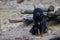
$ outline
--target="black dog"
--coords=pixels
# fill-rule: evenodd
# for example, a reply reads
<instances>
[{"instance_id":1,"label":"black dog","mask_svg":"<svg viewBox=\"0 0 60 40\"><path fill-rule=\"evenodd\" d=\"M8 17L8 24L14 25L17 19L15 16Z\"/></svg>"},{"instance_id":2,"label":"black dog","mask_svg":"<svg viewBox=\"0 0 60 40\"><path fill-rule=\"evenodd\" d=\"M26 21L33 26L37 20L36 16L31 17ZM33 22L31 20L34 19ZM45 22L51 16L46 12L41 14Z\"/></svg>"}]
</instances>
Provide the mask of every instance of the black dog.
<instances>
[{"instance_id":1,"label":"black dog","mask_svg":"<svg viewBox=\"0 0 60 40\"><path fill-rule=\"evenodd\" d=\"M30 31L32 34L36 34L35 35L40 33L42 36L44 32L45 33L47 28L46 23L46 17L47 16L43 15L43 10L39 9L41 8L36 8L35 10L34 8L33 15L34 25Z\"/></svg>"}]
</instances>

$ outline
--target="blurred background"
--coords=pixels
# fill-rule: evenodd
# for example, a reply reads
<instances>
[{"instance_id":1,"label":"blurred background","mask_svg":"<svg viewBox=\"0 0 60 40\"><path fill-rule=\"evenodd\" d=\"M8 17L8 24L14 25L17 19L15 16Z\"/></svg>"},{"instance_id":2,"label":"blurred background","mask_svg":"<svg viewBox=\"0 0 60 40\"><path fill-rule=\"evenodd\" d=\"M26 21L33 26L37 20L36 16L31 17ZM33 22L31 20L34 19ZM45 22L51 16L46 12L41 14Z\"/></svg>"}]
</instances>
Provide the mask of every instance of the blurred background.
<instances>
[{"instance_id":1,"label":"blurred background","mask_svg":"<svg viewBox=\"0 0 60 40\"><path fill-rule=\"evenodd\" d=\"M27 25L24 23L24 18L32 18L33 16L32 14L28 14L31 13L34 10L34 5L35 7L40 7L40 6L43 6L44 7L44 6L47 6L47 7L51 5L53 5L55 7L54 12L52 12L53 14L50 15L50 14L48 16L52 18L52 20L54 20L54 21L49 21L47 25L49 27L49 31L48 31L50 35L46 37L46 40L49 40L49 38L53 37L60 36L59 34L60 34L60 31L59 30L60 30L60 0L0 0L0 34L1 36L0 36L0 40L18 40L19 39L19 40L22 39L22 40L26 40L27 38L28 40L39 40L40 39L35 37L35 36L32 36L29 32L29 31L33 25L33 23L30 24L29 25ZM43 37L41 40L45 40ZM22 13L27 13L27 14L22 14ZM47 12L47 13L50 13L50 12ZM52 17L54 17L54 19ZM27 12L24 11L27 11ZM28 12L28 11L30 11ZM53 16L53 15L55 15ZM55 19L55 18L57 18ZM30 37L28 38L28 37ZM49 37L47 38L47 37ZM15 38L17 38L15 39ZM56 15L57 15L57 16ZM56 16L56 17L55 16ZM55 36L54 36L55 35Z\"/></svg>"}]
</instances>

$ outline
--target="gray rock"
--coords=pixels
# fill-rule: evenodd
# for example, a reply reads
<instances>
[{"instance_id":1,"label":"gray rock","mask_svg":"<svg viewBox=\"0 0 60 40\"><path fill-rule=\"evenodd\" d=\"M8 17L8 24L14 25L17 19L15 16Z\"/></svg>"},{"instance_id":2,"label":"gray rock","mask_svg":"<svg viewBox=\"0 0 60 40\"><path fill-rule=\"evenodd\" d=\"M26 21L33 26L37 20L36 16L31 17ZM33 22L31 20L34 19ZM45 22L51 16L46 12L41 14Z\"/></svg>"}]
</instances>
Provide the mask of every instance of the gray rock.
<instances>
[{"instance_id":1,"label":"gray rock","mask_svg":"<svg viewBox=\"0 0 60 40\"><path fill-rule=\"evenodd\" d=\"M24 14L32 14L33 11L31 10L24 10L26 11L20 13Z\"/></svg>"},{"instance_id":2,"label":"gray rock","mask_svg":"<svg viewBox=\"0 0 60 40\"><path fill-rule=\"evenodd\" d=\"M28 25L32 23L33 22L33 18L29 17L25 18L24 17L23 22L27 25Z\"/></svg>"},{"instance_id":3,"label":"gray rock","mask_svg":"<svg viewBox=\"0 0 60 40\"><path fill-rule=\"evenodd\" d=\"M60 17L60 8L57 10L56 10L54 14L57 15L59 15Z\"/></svg>"}]
</instances>

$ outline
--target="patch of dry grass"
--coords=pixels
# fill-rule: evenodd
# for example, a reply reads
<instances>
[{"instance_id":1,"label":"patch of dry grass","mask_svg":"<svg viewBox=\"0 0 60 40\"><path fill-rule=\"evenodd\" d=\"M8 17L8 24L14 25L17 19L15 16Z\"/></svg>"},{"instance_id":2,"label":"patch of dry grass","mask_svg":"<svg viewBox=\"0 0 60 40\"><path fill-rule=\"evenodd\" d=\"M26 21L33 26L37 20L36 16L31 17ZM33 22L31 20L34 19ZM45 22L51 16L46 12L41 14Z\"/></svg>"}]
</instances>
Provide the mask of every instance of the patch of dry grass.
<instances>
[{"instance_id":1,"label":"patch of dry grass","mask_svg":"<svg viewBox=\"0 0 60 40\"><path fill-rule=\"evenodd\" d=\"M54 25L52 26L48 26L48 29L52 29L59 28L60 30L60 25Z\"/></svg>"},{"instance_id":2,"label":"patch of dry grass","mask_svg":"<svg viewBox=\"0 0 60 40\"><path fill-rule=\"evenodd\" d=\"M0 19L9 18L13 16L15 12L16 13L18 14L20 12L16 9L3 9L1 10L0 11Z\"/></svg>"}]
</instances>

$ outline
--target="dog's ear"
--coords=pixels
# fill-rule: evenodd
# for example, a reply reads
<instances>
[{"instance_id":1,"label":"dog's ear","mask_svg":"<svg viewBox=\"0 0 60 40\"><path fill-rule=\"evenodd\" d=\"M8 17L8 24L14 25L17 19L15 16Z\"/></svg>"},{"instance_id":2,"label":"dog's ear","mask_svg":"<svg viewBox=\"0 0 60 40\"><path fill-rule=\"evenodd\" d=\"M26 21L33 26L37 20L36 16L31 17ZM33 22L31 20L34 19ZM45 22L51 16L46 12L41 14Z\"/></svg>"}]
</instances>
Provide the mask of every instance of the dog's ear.
<instances>
[{"instance_id":1,"label":"dog's ear","mask_svg":"<svg viewBox=\"0 0 60 40\"><path fill-rule=\"evenodd\" d=\"M34 10L36 8L35 4L33 4Z\"/></svg>"}]
</instances>

